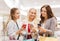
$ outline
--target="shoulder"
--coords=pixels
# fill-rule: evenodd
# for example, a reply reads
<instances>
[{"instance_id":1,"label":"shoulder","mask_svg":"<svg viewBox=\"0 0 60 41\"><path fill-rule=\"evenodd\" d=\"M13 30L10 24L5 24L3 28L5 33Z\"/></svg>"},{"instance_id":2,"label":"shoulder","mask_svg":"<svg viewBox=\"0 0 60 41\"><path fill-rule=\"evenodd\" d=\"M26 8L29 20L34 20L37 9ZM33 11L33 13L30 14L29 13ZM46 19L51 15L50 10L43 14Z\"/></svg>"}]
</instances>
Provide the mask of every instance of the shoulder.
<instances>
[{"instance_id":1,"label":"shoulder","mask_svg":"<svg viewBox=\"0 0 60 41\"><path fill-rule=\"evenodd\" d=\"M7 23L15 23L13 22L15 21L11 20Z\"/></svg>"},{"instance_id":2,"label":"shoulder","mask_svg":"<svg viewBox=\"0 0 60 41\"><path fill-rule=\"evenodd\" d=\"M13 23L14 25L14 21L12 20L10 20L7 25L8 26L12 25Z\"/></svg>"},{"instance_id":3,"label":"shoulder","mask_svg":"<svg viewBox=\"0 0 60 41\"><path fill-rule=\"evenodd\" d=\"M53 18L50 18L50 22L53 23L57 23L57 19L55 17L51 17Z\"/></svg>"},{"instance_id":4,"label":"shoulder","mask_svg":"<svg viewBox=\"0 0 60 41\"><path fill-rule=\"evenodd\" d=\"M46 21L47 24L53 23L57 23L57 19L54 17L51 18Z\"/></svg>"},{"instance_id":5,"label":"shoulder","mask_svg":"<svg viewBox=\"0 0 60 41\"><path fill-rule=\"evenodd\" d=\"M54 21L58 20L54 17L53 17L49 19L47 20L49 21Z\"/></svg>"},{"instance_id":6,"label":"shoulder","mask_svg":"<svg viewBox=\"0 0 60 41\"><path fill-rule=\"evenodd\" d=\"M54 17L53 17L49 20L56 22L58 20Z\"/></svg>"}]
</instances>

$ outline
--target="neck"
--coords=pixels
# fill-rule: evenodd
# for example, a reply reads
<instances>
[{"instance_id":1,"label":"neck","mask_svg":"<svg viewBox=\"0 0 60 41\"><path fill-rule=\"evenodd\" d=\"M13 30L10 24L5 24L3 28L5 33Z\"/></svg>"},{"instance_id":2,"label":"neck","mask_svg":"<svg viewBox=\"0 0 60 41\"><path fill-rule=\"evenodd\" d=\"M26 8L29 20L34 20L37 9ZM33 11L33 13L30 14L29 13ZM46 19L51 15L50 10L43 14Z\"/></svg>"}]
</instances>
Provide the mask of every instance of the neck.
<instances>
[{"instance_id":1,"label":"neck","mask_svg":"<svg viewBox=\"0 0 60 41\"><path fill-rule=\"evenodd\" d=\"M12 21L17 22L17 20L15 19Z\"/></svg>"},{"instance_id":2,"label":"neck","mask_svg":"<svg viewBox=\"0 0 60 41\"><path fill-rule=\"evenodd\" d=\"M28 21L32 22L34 19L29 18Z\"/></svg>"},{"instance_id":3,"label":"neck","mask_svg":"<svg viewBox=\"0 0 60 41\"><path fill-rule=\"evenodd\" d=\"M45 21L46 20L49 18L45 17Z\"/></svg>"}]
</instances>

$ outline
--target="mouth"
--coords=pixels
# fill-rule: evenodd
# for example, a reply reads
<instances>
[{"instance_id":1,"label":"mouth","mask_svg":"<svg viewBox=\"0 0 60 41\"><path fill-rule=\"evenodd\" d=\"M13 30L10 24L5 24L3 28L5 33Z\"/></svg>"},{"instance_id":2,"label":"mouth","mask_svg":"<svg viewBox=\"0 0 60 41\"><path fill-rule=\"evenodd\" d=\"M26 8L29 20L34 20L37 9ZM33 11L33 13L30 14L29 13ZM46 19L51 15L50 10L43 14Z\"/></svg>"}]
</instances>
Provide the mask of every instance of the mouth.
<instances>
[{"instance_id":1,"label":"mouth","mask_svg":"<svg viewBox=\"0 0 60 41\"><path fill-rule=\"evenodd\" d=\"M31 18L34 18L36 16L31 16Z\"/></svg>"}]
</instances>

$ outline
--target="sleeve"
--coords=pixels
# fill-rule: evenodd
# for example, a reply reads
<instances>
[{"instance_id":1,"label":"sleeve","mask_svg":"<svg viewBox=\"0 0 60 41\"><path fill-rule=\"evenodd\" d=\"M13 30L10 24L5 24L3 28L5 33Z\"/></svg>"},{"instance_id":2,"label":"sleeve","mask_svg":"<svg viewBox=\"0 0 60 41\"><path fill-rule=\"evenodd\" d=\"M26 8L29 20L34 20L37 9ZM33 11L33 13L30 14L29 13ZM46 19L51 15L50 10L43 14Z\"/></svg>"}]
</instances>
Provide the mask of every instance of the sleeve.
<instances>
[{"instance_id":1,"label":"sleeve","mask_svg":"<svg viewBox=\"0 0 60 41\"><path fill-rule=\"evenodd\" d=\"M50 22L50 28L46 31L49 32L53 35L55 30L55 28L57 24L57 23L56 19L51 19Z\"/></svg>"},{"instance_id":2,"label":"sleeve","mask_svg":"<svg viewBox=\"0 0 60 41\"><path fill-rule=\"evenodd\" d=\"M14 24L11 22L9 22L7 26L8 30L8 35L9 37L13 37L13 38L17 39L18 34L17 36L16 34L16 30L14 28Z\"/></svg>"},{"instance_id":3,"label":"sleeve","mask_svg":"<svg viewBox=\"0 0 60 41\"><path fill-rule=\"evenodd\" d=\"M7 26L8 32L8 36L11 36L16 38L17 37L16 32L16 30L14 28L14 24L10 22L9 22ZM13 29L14 29L14 30L13 31Z\"/></svg>"}]
</instances>

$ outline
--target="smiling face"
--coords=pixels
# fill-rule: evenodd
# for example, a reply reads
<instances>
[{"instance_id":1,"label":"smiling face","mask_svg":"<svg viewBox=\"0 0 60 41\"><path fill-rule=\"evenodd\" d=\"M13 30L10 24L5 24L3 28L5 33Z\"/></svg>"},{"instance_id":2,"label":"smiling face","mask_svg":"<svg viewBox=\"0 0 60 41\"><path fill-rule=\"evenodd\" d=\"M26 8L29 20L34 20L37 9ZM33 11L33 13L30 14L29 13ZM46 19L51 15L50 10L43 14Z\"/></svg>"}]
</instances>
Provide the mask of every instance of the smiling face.
<instances>
[{"instance_id":1,"label":"smiling face","mask_svg":"<svg viewBox=\"0 0 60 41\"><path fill-rule=\"evenodd\" d=\"M19 19L20 15L19 14L19 10L16 10L14 15L12 16L16 19Z\"/></svg>"},{"instance_id":2,"label":"smiling face","mask_svg":"<svg viewBox=\"0 0 60 41\"><path fill-rule=\"evenodd\" d=\"M40 14L41 21L40 22L42 23L46 20L50 18L55 17L50 6L51 5L43 5L40 10L41 16Z\"/></svg>"},{"instance_id":3,"label":"smiling face","mask_svg":"<svg viewBox=\"0 0 60 41\"><path fill-rule=\"evenodd\" d=\"M30 9L29 12L29 19L33 19L33 21L36 17L36 13L37 13L36 9L32 8L34 9Z\"/></svg>"},{"instance_id":4,"label":"smiling face","mask_svg":"<svg viewBox=\"0 0 60 41\"><path fill-rule=\"evenodd\" d=\"M10 12L11 18L12 20L16 20L19 19L20 15L19 13L20 13L18 9L19 8L12 8Z\"/></svg>"},{"instance_id":5,"label":"smiling face","mask_svg":"<svg viewBox=\"0 0 60 41\"><path fill-rule=\"evenodd\" d=\"M44 18L47 17L47 11L45 7L43 7L41 11L42 18L43 16Z\"/></svg>"}]
</instances>

